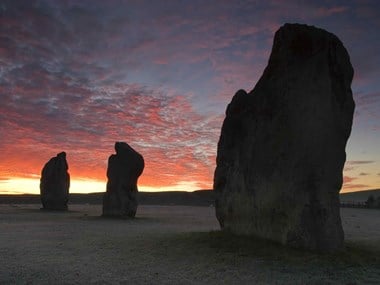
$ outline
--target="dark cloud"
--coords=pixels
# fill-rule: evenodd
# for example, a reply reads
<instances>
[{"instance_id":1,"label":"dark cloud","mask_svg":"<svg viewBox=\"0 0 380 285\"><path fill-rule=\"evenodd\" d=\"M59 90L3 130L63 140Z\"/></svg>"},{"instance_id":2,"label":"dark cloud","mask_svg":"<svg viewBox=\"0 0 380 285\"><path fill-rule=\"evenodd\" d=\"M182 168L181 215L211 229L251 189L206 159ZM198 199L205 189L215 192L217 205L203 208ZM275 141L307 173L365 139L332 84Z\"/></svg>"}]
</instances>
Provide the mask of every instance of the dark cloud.
<instances>
[{"instance_id":1,"label":"dark cloud","mask_svg":"<svg viewBox=\"0 0 380 285\"><path fill-rule=\"evenodd\" d=\"M320 17L326 17L333 16L337 14L345 13L350 8L347 6L333 6L331 7L321 7L317 9L316 14Z\"/></svg>"},{"instance_id":2,"label":"dark cloud","mask_svg":"<svg viewBox=\"0 0 380 285\"><path fill-rule=\"evenodd\" d=\"M354 160L352 161L347 161L346 164L351 165L356 165L371 164L376 162L373 160Z\"/></svg>"},{"instance_id":3,"label":"dark cloud","mask_svg":"<svg viewBox=\"0 0 380 285\"><path fill-rule=\"evenodd\" d=\"M367 109L368 111L368 107L372 107L374 106L378 107L378 106L380 102L380 92L375 92L377 93L357 93L356 96L355 100L357 108L362 109L360 110Z\"/></svg>"}]
</instances>

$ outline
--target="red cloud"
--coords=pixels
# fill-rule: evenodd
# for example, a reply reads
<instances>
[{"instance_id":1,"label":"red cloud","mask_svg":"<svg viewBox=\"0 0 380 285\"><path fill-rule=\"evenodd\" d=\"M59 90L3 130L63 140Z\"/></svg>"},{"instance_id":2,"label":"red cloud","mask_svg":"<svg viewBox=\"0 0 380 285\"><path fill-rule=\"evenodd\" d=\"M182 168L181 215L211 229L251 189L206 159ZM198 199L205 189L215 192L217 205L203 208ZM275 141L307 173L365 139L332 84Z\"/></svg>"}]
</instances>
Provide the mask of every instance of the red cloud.
<instances>
[{"instance_id":1,"label":"red cloud","mask_svg":"<svg viewBox=\"0 0 380 285\"><path fill-rule=\"evenodd\" d=\"M49 102L41 104L42 97L35 93L27 94L27 86L21 85L16 89L21 98L16 108L12 107L12 96L9 97L2 109L5 121L1 131L8 134L8 139L0 143L0 148L5 150L2 165L10 165L9 171L2 170L0 176L38 176L42 167L47 160L61 151L66 151L72 177L85 177L105 180L107 158L113 151L114 141L126 141L145 157L146 167L140 181L143 186L171 186L183 182L196 182L200 188L211 188L218 134L221 117L206 117L196 113L190 103L182 96L161 91L135 85L104 86L98 90L83 89L75 97L70 96L71 86L51 85L52 93L61 95L52 97ZM41 110L30 117L23 110L32 110L33 106L41 106Z\"/></svg>"},{"instance_id":2,"label":"red cloud","mask_svg":"<svg viewBox=\"0 0 380 285\"><path fill-rule=\"evenodd\" d=\"M343 183L345 188L346 186L346 184L350 183L358 178L353 177L345 176L344 176L343 179Z\"/></svg>"},{"instance_id":3,"label":"red cloud","mask_svg":"<svg viewBox=\"0 0 380 285\"><path fill-rule=\"evenodd\" d=\"M370 188L370 185L364 184L347 184L349 185L344 185L344 187L342 188L347 189L361 190L365 189L363 190Z\"/></svg>"}]
</instances>

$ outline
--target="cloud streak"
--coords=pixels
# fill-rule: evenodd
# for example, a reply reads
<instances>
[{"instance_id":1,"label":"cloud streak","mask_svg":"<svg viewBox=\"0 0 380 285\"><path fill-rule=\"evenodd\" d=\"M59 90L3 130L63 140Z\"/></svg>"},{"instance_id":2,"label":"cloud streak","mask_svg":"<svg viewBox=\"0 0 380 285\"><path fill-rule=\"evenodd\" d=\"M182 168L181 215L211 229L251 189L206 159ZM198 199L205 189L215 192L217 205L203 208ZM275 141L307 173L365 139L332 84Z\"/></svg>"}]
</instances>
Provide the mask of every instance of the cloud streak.
<instances>
[{"instance_id":1,"label":"cloud streak","mask_svg":"<svg viewBox=\"0 0 380 285\"><path fill-rule=\"evenodd\" d=\"M151 90L143 86L133 85L118 85L86 90L76 93L75 97L69 96L71 89L56 91L62 95L47 98L43 96L21 97L17 99L17 108L13 107L15 99L10 97L2 106L3 121L7 127L7 139L1 143L1 147L7 150L7 159L15 159L14 164L23 164L28 170L24 168L17 175L38 174L42 161L30 161L30 166L22 162L28 156L39 157L34 150L52 155L62 149L68 152L69 163L74 174L83 177L90 175L99 178L104 178L106 157L113 152L113 142L120 140L125 140L142 153L146 160L146 167L141 182L148 186L170 185L183 181L197 181L200 187L210 186L211 170L214 166L215 142L221 122L221 116L203 116L196 113L186 98L169 91ZM22 115L29 112L34 113L33 118ZM20 95L27 86L19 85ZM24 110L21 115L19 109Z\"/></svg>"},{"instance_id":2,"label":"cloud streak","mask_svg":"<svg viewBox=\"0 0 380 285\"><path fill-rule=\"evenodd\" d=\"M349 165L356 165L371 164L376 162L372 160L353 160L351 161L347 161L346 164Z\"/></svg>"}]
</instances>

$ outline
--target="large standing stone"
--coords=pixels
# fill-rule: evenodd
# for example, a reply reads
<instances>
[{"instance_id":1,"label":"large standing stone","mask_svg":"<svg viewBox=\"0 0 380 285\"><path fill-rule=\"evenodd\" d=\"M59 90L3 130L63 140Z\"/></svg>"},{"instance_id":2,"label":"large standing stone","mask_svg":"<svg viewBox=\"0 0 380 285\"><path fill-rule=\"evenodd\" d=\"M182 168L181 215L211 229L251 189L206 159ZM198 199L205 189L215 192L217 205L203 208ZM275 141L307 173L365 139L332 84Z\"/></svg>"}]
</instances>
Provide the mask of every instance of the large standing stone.
<instances>
[{"instance_id":1,"label":"large standing stone","mask_svg":"<svg viewBox=\"0 0 380 285\"><path fill-rule=\"evenodd\" d=\"M116 142L115 145L116 155L114 154L109 157L107 173L108 180L107 185L107 191L103 197L103 216L135 217L138 205L137 196L138 191L137 184L138 177L142 174L144 167L144 161L143 157L125 142Z\"/></svg>"},{"instance_id":2,"label":"large standing stone","mask_svg":"<svg viewBox=\"0 0 380 285\"><path fill-rule=\"evenodd\" d=\"M254 235L292 246L321 251L333 251L341 248L344 239L339 210L339 192L342 185L342 172L346 157L345 152L346 143L351 131L354 107L351 88L353 72L348 53L341 42L335 35L311 26L296 24L286 24L276 32L269 63L255 88L248 94L242 89L237 92L228 106L218 145L217 162L214 179L214 189L216 193L216 215L222 228L231 230L233 233Z\"/></svg>"},{"instance_id":3,"label":"large standing stone","mask_svg":"<svg viewBox=\"0 0 380 285\"><path fill-rule=\"evenodd\" d=\"M68 171L68 164L66 160L66 153L61 151L57 156L50 159L45 165L42 170L40 182L40 187L41 201L44 209L51 210L67 210L67 205L69 197L70 177Z\"/></svg>"}]
</instances>

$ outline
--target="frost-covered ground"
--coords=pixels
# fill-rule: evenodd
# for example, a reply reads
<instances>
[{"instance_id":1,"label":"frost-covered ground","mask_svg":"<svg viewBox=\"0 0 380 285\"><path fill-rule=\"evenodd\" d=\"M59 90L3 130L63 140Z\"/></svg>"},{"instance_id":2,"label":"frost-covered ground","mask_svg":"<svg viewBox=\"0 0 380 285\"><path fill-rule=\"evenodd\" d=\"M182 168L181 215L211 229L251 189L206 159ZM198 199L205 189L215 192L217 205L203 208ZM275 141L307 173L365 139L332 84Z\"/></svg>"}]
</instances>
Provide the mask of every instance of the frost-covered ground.
<instances>
[{"instance_id":1,"label":"frost-covered ground","mask_svg":"<svg viewBox=\"0 0 380 285\"><path fill-rule=\"evenodd\" d=\"M342 208L342 219L346 237L346 248L344 252L333 255L321 255L289 249L267 242L245 237L237 237L220 232L213 207L173 206L140 206L136 218L132 220L122 220L101 218L101 205L70 205L70 211L65 213L39 211L39 205L30 204L8 205L0 205L0 284L380 284L380 210L352 209Z\"/></svg>"}]
</instances>

